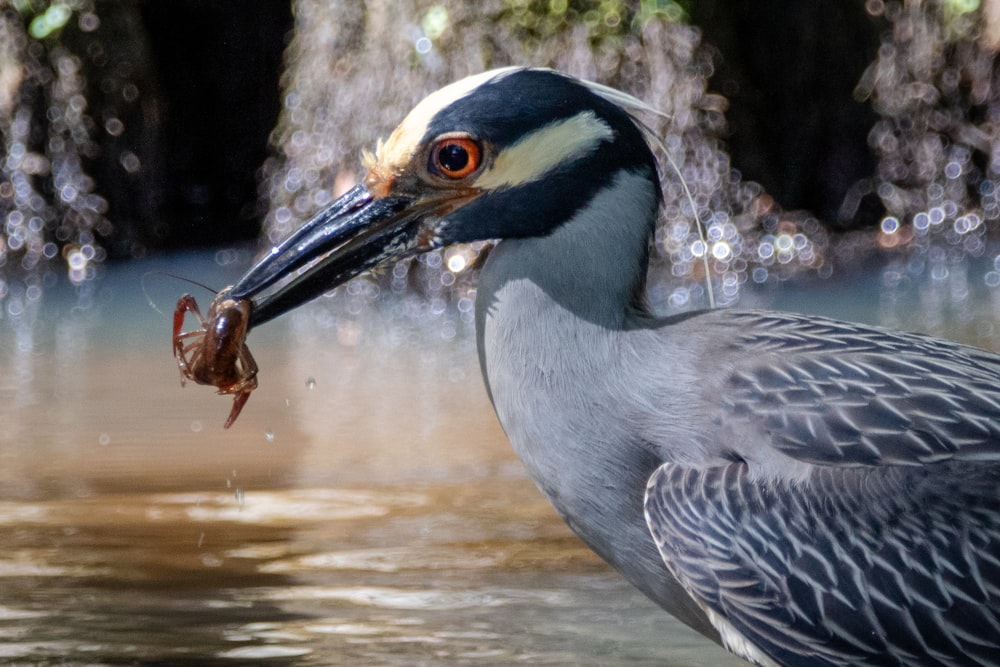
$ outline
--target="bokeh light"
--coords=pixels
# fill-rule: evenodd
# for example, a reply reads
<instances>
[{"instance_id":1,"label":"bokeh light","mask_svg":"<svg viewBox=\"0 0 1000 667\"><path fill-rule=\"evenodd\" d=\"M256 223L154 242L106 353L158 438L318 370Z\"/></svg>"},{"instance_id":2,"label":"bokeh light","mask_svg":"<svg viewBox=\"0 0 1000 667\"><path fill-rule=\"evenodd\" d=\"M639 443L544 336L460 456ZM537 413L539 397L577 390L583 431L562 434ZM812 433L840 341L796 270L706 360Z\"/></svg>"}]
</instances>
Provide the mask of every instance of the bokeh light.
<instances>
[{"instance_id":1,"label":"bokeh light","mask_svg":"<svg viewBox=\"0 0 1000 667\"><path fill-rule=\"evenodd\" d=\"M30 18L26 33L24 17L12 12L0 12L0 125L4 151L0 163L0 219L3 223L0 239L0 268L8 272L33 271L43 264L62 256L70 279L76 284L95 277L95 266L106 258L96 236L111 234L107 201L101 196L86 163L99 155L96 139L97 127L88 107L86 82L80 57L58 42L44 41L63 29L76 16L92 31L98 25L92 0L70 0L38 8L32 3L21 2L18 9ZM47 104L42 118L32 110L36 104ZM117 126L109 120L109 133Z\"/></svg>"},{"instance_id":2,"label":"bokeh light","mask_svg":"<svg viewBox=\"0 0 1000 667\"><path fill-rule=\"evenodd\" d=\"M641 119L655 131L680 173L675 173L661 153L664 205L653 248L650 290L653 302L667 308L705 304L705 257L718 303L735 303L746 284L772 284L803 273L826 277L877 252L898 253L913 272L985 255L1000 223L1000 93L995 83L996 29L977 0L866 0L863 10L887 26L877 54L855 89L855 98L878 113L868 141L877 161L876 173L855 188L857 194L876 198L886 212L872 229L834 235L810 212L785 210L758 184L747 180L731 165L725 144L727 100L709 86L719 56L687 21L683 3L664 0L497 0L483 4L440 0L414 3L404 12L383 4L294 2L296 28L287 49L280 121L273 135L275 152L260 171L262 197L268 204L264 246L278 242L360 178L358 152L386 135L420 97L446 83L485 69L519 62L549 66L629 91L667 115ZM91 36L109 20L94 0L19 1L13 11L0 12L0 127L4 128L0 178L0 268L31 272L55 265L75 283L94 277L107 254L101 245L115 234L114 215L91 169L102 136L127 140L130 120L120 109L92 109L83 63L107 60L108 50L94 40L80 54L60 43L59 34L72 28ZM408 291L452 304L463 302L475 285L473 268L486 243L411 261L372 278L367 295ZM132 178L148 170L149 154L128 145L112 156L119 178ZM135 80L102 81L123 103L135 103L141 92Z\"/></svg>"}]
</instances>

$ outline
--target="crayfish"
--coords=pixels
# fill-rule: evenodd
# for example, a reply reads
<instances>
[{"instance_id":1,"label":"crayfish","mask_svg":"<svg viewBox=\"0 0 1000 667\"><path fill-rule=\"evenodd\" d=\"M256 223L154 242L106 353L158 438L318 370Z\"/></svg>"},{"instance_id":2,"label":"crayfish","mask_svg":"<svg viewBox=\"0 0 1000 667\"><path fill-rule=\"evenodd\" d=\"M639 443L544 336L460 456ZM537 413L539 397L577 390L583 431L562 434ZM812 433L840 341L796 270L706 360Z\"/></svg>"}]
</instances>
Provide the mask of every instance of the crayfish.
<instances>
[{"instance_id":1,"label":"crayfish","mask_svg":"<svg viewBox=\"0 0 1000 667\"><path fill-rule=\"evenodd\" d=\"M228 428L233 424L251 394L258 386L257 375L258 367L245 341L247 335L250 312L250 300L233 300L229 295L230 287L218 293L209 306L207 318L203 317L194 297L186 293L179 299L174 313L173 332L173 352L179 366L182 387L188 379L200 384L217 387L219 394L234 395L233 406L224 426ZM196 330L181 332L187 312L193 312L201 326Z\"/></svg>"}]
</instances>

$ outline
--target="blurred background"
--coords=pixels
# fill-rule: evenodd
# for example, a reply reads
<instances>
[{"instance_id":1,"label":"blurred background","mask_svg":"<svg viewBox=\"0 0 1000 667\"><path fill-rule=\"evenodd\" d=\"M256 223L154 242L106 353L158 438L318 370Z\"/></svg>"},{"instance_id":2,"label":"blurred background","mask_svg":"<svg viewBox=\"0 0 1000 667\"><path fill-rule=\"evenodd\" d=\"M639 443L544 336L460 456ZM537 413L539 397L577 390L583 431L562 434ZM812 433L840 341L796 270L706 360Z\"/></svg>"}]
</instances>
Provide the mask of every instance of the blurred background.
<instances>
[{"instance_id":1,"label":"blurred background","mask_svg":"<svg viewBox=\"0 0 1000 667\"><path fill-rule=\"evenodd\" d=\"M633 93L667 115L643 119L657 130L681 174L663 168L664 202L648 284L655 310L666 314L707 305L703 257L719 304L790 309L933 333L1000 351L1000 0L524 0L448 1L216 0L0 0L0 545L0 660L15 664L139 664L280 662L299 664L725 664L725 654L653 608L575 540L527 479L495 421L479 379L471 315L479 244L446 249L361 278L250 335L262 382L232 430L221 429L231 403L202 386L180 389L169 347L173 306L183 291L207 305L213 292L234 281L254 258L360 179L359 152L387 134L423 95L466 75L509 64L553 67ZM707 225L707 241L697 235L696 216Z\"/></svg>"},{"instance_id":2,"label":"blurred background","mask_svg":"<svg viewBox=\"0 0 1000 667\"><path fill-rule=\"evenodd\" d=\"M8 296L28 274L68 271L74 282L84 282L108 261L139 258L168 250L280 238L357 179L359 150L388 132L425 93L465 75L508 64L551 66L631 92L670 115L657 123L710 225L711 248L693 247L690 206L676 201L676 176L667 172L668 204L657 249L678 276L692 269L691 254L710 252L716 277L732 291L746 281L764 282L803 269L825 276L873 247L904 254L936 245L948 254L981 254L997 218L996 48L1000 45L1000 13L994 0L743 2L735 0L493 0L489 2L148 2L5 0L0 5L0 216L0 258Z\"/></svg>"}]
</instances>

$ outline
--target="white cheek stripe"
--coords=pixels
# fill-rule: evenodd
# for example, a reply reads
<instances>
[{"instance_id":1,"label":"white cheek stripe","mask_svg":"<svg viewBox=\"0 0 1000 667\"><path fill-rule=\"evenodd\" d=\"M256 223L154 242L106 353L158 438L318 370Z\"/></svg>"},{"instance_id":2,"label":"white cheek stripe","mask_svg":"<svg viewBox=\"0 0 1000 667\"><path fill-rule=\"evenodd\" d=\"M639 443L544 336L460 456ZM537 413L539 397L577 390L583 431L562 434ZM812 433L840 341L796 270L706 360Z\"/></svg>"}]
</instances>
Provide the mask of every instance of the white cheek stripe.
<instances>
[{"instance_id":1,"label":"white cheek stripe","mask_svg":"<svg viewBox=\"0 0 1000 667\"><path fill-rule=\"evenodd\" d=\"M498 154L490 168L473 183L473 187L488 190L516 186L541 179L554 168L590 153L603 141L613 139L614 133L610 126L592 112L588 111L566 119L552 123L528 134Z\"/></svg>"}]
</instances>

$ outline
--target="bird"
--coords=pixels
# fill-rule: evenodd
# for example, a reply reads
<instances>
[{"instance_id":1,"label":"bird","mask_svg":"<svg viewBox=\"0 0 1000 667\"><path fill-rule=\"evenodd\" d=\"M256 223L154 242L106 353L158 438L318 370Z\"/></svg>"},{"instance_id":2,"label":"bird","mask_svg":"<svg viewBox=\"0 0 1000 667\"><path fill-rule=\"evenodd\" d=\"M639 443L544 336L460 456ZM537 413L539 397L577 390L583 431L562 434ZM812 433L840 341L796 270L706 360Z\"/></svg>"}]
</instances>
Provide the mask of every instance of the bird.
<instances>
[{"instance_id":1,"label":"bird","mask_svg":"<svg viewBox=\"0 0 1000 667\"><path fill-rule=\"evenodd\" d=\"M759 665L1000 665L1000 355L947 340L802 314L717 308L660 317L651 312L644 297L650 246L662 199L659 166L640 116L650 107L625 92L545 68L507 67L469 76L426 96L374 150L363 154L364 179L264 255L231 289L232 299L250 301L252 329L366 271L450 244L496 240L478 276L475 315L477 347L485 387L500 424L531 477L571 529L595 552L666 611L742 658Z\"/></svg>"}]
</instances>

